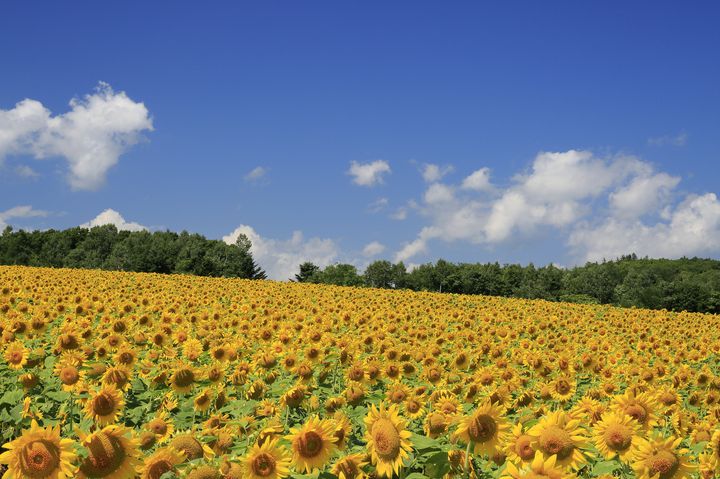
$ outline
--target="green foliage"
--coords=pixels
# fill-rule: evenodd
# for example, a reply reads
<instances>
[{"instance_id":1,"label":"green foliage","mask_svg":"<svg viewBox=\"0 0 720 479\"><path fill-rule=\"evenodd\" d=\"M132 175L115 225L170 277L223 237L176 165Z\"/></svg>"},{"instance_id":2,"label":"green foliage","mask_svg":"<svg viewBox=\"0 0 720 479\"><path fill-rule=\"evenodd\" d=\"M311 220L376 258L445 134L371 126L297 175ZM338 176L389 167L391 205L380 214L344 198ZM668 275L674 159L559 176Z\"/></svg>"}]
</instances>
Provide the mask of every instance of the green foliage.
<instances>
[{"instance_id":1,"label":"green foliage","mask_svg":"<svg viewBox=\"0 0 720 479\"><path fill-rule=\"evenodd\" d=\"M250 251L251 241L244 235L240 235L235 245L229 245L219 240L209 240L199 234L142 231L136 232L120 231L113 225L103 225L88 229L77 227L61 231L53 230L28 232L7 227L0 237L0 264L13 265L99 269L169 274L176 273L222 277L237 277L251 279L265 279L266 275L262 268L255 262Z\"/></svg>"}]
</instances>

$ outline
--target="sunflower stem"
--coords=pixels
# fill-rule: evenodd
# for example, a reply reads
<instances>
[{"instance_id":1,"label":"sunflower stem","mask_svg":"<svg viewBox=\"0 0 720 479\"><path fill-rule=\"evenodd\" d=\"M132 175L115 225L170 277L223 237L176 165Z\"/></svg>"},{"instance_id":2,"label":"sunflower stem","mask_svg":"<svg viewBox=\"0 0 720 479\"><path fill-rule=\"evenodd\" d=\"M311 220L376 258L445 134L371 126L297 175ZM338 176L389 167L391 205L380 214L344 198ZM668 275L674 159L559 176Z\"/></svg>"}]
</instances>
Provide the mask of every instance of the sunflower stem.
<instances>
[{"instance_id":1,"label":"sunflower stem","mask_svg":"<svg viewBox=\"0 0 720 479\"><path fill-rule=\"evenodd\" d=\"M470 453L472 442L473 441L468 441L468 443L465 452L464 464L463 469L466 479L470 479L469 463Z\"/></svg>"}]
</instances>

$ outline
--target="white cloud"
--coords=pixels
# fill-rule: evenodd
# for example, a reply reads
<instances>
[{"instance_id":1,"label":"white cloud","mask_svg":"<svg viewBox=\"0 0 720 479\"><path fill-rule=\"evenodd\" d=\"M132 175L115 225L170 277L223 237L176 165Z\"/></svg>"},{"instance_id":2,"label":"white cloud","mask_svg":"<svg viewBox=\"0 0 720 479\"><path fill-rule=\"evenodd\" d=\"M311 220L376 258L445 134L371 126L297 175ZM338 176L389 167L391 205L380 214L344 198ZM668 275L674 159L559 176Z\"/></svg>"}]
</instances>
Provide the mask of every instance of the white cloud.
<instances>
[{"instance_id":1,"label":"white cloud","mask_svg":"<svg viewBox=\"0 0 720 479\"><path fill-rule=\"evenodd\" d=\"M10 224L8 222L13 219L39 217L44 217L48 216L48 212L41 210L37 210L28 205L21 206L17 206L4 211L0 212L0 231Z\"/></svg>"},{"instance_id":2,"label":"white cloud","mask_svg":"<svg viewBox=\"0 0 720 479\"><path fill-rule=\"evenodd\" d=\"M463 180L461 187L466 190L485 191L493 190L490 181L490 168L484 167L473 172Z\"/></svg>"},{"instance_id":3,"label":"white cloud","mask_svg":"<svg viewBox=\"0 0 720 479\"><path fill-rule=\"evenodd\" d=\"M439 181L445 176L450 173L454 170L453 166L449 165L441 168L439 165L433 164L423 164L422 175L424 180L429 183L433 183Z\"/></svg>"},{"instance_id":4,"label":"white cloud","mask_svg":"<svg viewBox=\"0 0 720 479\"><path fill-rule=\"evenodd\" d=\"M586 261L598 261L604 259L613 259L625 254L635 253L639 256L674 258L685 256L717 254L720 250L720 202L714 193L708 193L700 196L690 196L671 211L668 220L648 224L636 219L628 219L609 217L596 226L582 224L570 235L569 243L575 250L578 257Z\"/></svg>"},{"instance_id":5,"label":"white cloud","mask_svg":"<svg viewBox=\"0 0 720 479\"><path fill-rule=\"evenodd\" d=\"M378 255L384 252L386 248L383 244L377 241L373 241L364 246L362 253L364 257L373 257Z\"/></svg>"},{"instance_id":6,"label":"white cloud","mask_svg":"<svg viewBox=\"0 0 720 479\"><path fill-rule=\"evenodd\" d=\"M588 151L569 150L565 152L544 152L537 155L527 171L514 176L509 187L500 189L490 185L487 169L477 170L464 179L459 186L433 183L425 191L419 211L429 221L414 240L405 243L395 256L396 260L405 260L428 252L430 241L437 239L448 242L458 241L489 246L519 239L532 239L539 229L550 229L566 235L576 255L583 257L607 253L592 241L606 235L593 236L593 225L600 223L607 231L620 224L634 226L629 230L637 233L642 243L642 231L658 232L662 225L649 227L640 221L645 215L659 217L669 224L677 224L679 219L698 209L670 208L673 192L680 179L663 172L655 172L651 164L635 157L622 155L599 157ZM629 246L622 235L617 234L613 240L601 239L599 244L612 244L614 240L623 247ZM709 206L693 217L709 218ZM702 247L687 247L686 251L707 250L707 244ZM621 248L607 247L609 251L630 252ZM677 235L667 235L669 245ZM720 242L715 250L720 251Z\"/></svg>"},{"instance_id":7,"label":"white cloud","mask_svg":"<svg viewBox=\"0 0 720 479\"><path fill-rule=\"evenodd\" d=\"M424 199L426 203L431 205L438 204L444 204L453 201L454 197L453 188L447 185L439 183L434 183L429 186L424 195Z\"/></svg>"},{"instance_id":8,"label":"white cloud","mask_svg":"<svg viewBox=\"0 0 720 479\"><path fill-rule=\"evenodd\" d=\"M38 159L61 157L67 161L69 169L68 181L74 190L96 190L104 183L109 169L114 166L125 151L140 140L140 133L153 130L152 121L144 104L132 100L123 92L114 92L108 84L100 83L94 94L84 96L82 100L76 99L70 100L70 111L55 116L38 101L27 99L18 103L11 110L0 110L0 160L9 155L31 155Z\"/></svg>"},{"instance_id":9,"label":"white cloud","mask_svg":"<svg viewBox=\"0 0 720 479\"><path fill-rule=\"evenodd\" d=\"M352 176L355 184L362 186L372 187L372 186L383 183L383 175L390 173L391 171L388 161L383 160L378 160L368 163L359 163L355 161L352 161L348 174Z\"/></svg>"},{"instance_id":10,"label":"white cloud","mask_svg":"<svg viewBox=\"0 0 720 479\"><path fill-rule=\"evenodd\" d=\"M688 136L686 132L682 132L676 135L666 135L658 137L650 138L648 140L648 144L651 146L665 146L667 145L681 147L679 146L684 146L687 142Z\"/></svg>"},{"instance_id":11,"label":"white cloud","mask_svg":"<svg viewBox=\"0 0 720 479\"><path fill-rule=\"evenodd\" d=\"M381 197L372 202L368 207L368 211L371 213L377 213L383 210L389 203L389 202L388 198L382 197Z\"/></svg>"},{"instance_id":12,"label":"white cloud","mask_svg":"<svg viewBox=\"0 0 720 479\"><path fill-rule=\"evenodd\" d=\"M257 166L245 175L244 179L249 182L256 181L264 177L267 173L267 169L261 166Z\"/></svg>"},{"instance_id":13,"label":"white cloud","mask_svg":"<svg viewBox=\"0 0 720 479\"><path fill-rule=\"evenodd\" d=\"M299 272L299 265L305 261L309 261L323 268L333 262L338 255L338 248L335 242L330 239L312 238L305 240L301 231L295 231L290 239L284 240L262 237L249 225L241 225L232 232L221 239L228 244L234 244L240 233L246 234L252 243L251 252L255 260L266 272L270 279L287 280Z\"/></svg>"},{"instance_id":14,"label":"white cloud","mask_svg":"<svg viewBox=\"0 0 720 479\"><path fill-rule=\"evenodd\" d=\"M617 216L628 218L636 218L652 211L656 211L667 202L671 190L675 188L680 181L680 178L671 176L665 173L659 173L652 175L645 175L634 178L628 185L617 190L610 194L609 198L611 207L614 209Z\"/></svg>"},{"instance_id":15,"label":"white cloud","mask_svg":"<svg viewBox=\"0 0 720 479\"><path fill-rule=\"evenodd\" d=\"M99 214L93 219L86 223L79 225L83 228L91 228L97 226L107 225L110 224L115 225L118 230L137 231L147 230L148 228L138 223L132 222L127 222L120 213L112 209L106 209Z\"/></svg>"},{"instance_id":16,"label":"white cloud","mask_svg":"<svg viewBox=\"0 0 720 479\"><path fill-rule=\"evenodd\" d=\"M400 207L390 215L390 218L395 220L402 221L406 219L407 217L408 211L406 207Z\"/></svg>"},{"instance_id":17,"label":"white cloud","mask_svg":"<svg viewBox=\"0 0 720 479\"><path fill-rule=\"evenodd\" d=\"M35 178L39 176L37 172L30 167L26 165L18 165L15 169L15 173L19 176L26 178Z\"/></svg>"}]
</instances>

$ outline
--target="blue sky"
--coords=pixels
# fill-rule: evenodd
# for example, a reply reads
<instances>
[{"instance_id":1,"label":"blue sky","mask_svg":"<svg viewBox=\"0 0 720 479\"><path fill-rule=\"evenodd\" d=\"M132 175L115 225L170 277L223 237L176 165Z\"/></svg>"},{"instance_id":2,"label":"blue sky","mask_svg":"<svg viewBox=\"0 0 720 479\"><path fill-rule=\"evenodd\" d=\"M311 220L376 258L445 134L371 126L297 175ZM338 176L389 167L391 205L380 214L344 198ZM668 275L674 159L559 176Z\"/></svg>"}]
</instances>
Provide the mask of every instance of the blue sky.
<instances>
[{"instance_id":1,"label":"blue sky","mask_svg":"<svg viewBox=\"0 0 720 479\"><path fill-rule=\"evenodd\" d=\"M582 2L456 2L124 2L121 9L101 10L93 2L10 2L2 6L0 30L0 223L25 228L60 228L111 221L132 228L187 230L230 240L233 232L244 231L254 239L257 256L275 278L285 277L300 260L355 262L359 267L378 257L415 264L438 259L569 265L632 251L653 256L720 256L720 190L720 55L719 6L713 2ZM364 177L350 174L353 161Z\"/></svg>"}]
</instances>

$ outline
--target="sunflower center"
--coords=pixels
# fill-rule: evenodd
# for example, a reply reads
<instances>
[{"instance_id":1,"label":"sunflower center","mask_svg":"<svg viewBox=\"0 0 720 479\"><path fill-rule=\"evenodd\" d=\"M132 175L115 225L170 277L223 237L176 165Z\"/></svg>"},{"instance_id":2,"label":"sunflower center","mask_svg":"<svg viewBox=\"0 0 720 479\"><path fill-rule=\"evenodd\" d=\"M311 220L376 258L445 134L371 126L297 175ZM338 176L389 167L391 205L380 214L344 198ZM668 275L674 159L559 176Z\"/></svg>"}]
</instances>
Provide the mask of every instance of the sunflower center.
<instances>
[{"instance_id":1,"label":"sunflower center","mask_svg":"<svg viewBox=\"0 0 720 479\"><path fill-rule=\"evenodd\" d=\"M541 434L538 442L541 449L548 455L557 455L558 460L562 460L567 458L572 454L574 447L569 433L563 429L557 426L548 426Z\"/></svg>"},{"instance_id":2,"label":"sunflower center","mask_svg":"<svg viewBox=\"0 0 720 479\"><path fill-rule=\"evenodd\" d=\"M377 420L372 427L371 434L375 444L375 448L379 457L384 460L392 460L396 458L400 451L400 436L394 424L388 419L381 418Z\"/></svg>"},{"instance_id":3,"label":"sunflower center","mask_svg":"<svg viewBox=\"0 0 720 479\"><path fill-rule=\"evenodd\" d=\"M171 444L176 449L185 453L187 460L194 460L203 457L204 453L202 445L194 438L188 435L181 435L174 438Z\"/></svg>"},{"instance_id":4,"label":"sunflower center","mask_svg":"<svg viewBox=\"0 0 720 479\"><path fill-rule=\"evenodd\" d=\"M170 461L163 459L152 463L148 469L148 475L149 479L159 479L162 475L166 473L174 470L174 466Z\"/></svg>"},{"instance_id":5,"label":"sunflower center","mask_svg":"<svg viewBox=\"0 0 720 479\"><path fill-rule=\"evenodd\" d=\"M194 374L191 370L187 369L184 369L177 371L174 382L177 386L182 388L187 387L193 384L194 380Z\"/></svg>"},{"instance_id":6,"label":"sunflower center","mask_svg":"<svg viewBox=\"0 0 720 479\"><path fill-rule=\"evenodd\" d=\"M428 428L431 434L440 434L444 432L447 426L445 421L445 417L441 414L434 413L429 416L428 421Z\"/></svg>"},{"instance_id":7,"label":"sunflower center","mask_svg":"<svg viewBox=\"0 0 720 479\"><path fill-rule=\"evenodd\" d=\"M25 475L34 479L44 478L51 475L60 465L60 452L58 447L48 440L40 439L31 442L24 447L20 456L20 468Z\"/></svg>"},{"instance_id":8,"label":"sunflower center","mask_svg":"<svg viewBox=\"0 0 720 479\"><path fill-rule=\"evenodd\" d=\"M532 444L533 438L528 435L522 435L515 441L515 451L520 458L525 461L532 460L534 457L535 452L531 444Z\"/></svg>"},{"instance_id":9,"label":"sunflower center","mask_svg":"<svg viewBox=\"0 0 720 479\"><path fill-rule=\"evenodd\" d=\"M472 442L481 443L486 442L494 437L497 431L497 423L492 417L486 414L479 414L472 418L468 426L468 433L469 437Z\"/></svg>"},{"instance_id":10,"label":"sunflower center","mask_svg":"<svg viewBox=\"0 0 720 479\"><path fill-rule=\"evenodd\" d=\"M307 431L298 438L296 445L299 454L304 457L315 457L321 452L323 445L323 438L314 431Z\"/></svg>"},{"instance_id":11,"label":"sunflower center","mask_svg":"<svg viewBox=\"0 0 720 479\"><path fill-rule=\"evenodd\" d=\"M632 433L625 427L619 424L614 424L609 426L604 433L603 437L607 446L614 451L625 451L630 447L632 440Z\"/></svg>"},{"instance_id":12,"label":"sunflower center","mask_svg":"<svg viewBox=\"0 0 720 479\"><path fill-rule=\"evenodd\" d=\"M116 437L107 434L103 432L99 432L93 436L87 446L89 455L80 466L80 470L89 478L101 478L109 475L121 467L126 457L126 453L120 440Z\"/></svg>"},{"instance_id":13,"label":"sunflower center","mask_svg":"<svg viewBox=\"0 0 720 479\"><path fill-rule=\"evenodd\" d=\"M405 399L406 395L404 391L400 390L396 390L392 392L390 397L390 401L394 403L399 403L403 401Z\"/></svg>"},{"instance_id":14,"label":"sunflower center","mask_svg":"<svg viewBox=\"0 0 720 479\"><path fill-rule=\"evenodd\" d=\"M79 380L79 376L78 372L76 368L72 366L68 366L61 369L60 375L60 379L63 384L67 385L71 385L75 384Z\"/></svg>"},{"instance_id":15,"label":"sunflower center","mask_svg":"<svg viewBox=\"0 0 720 479\"><path fill-rule=\"evenodd\" d=\"M275 472L276 468L276 463L275 459L272 455L263 452L254 457L251 464L251 467L254 474L261 477L266 477L270 476Z\"/></svg>"},{"instance_id":16,"label":"sunflower center","mask_svg":"<svg viewBox=\"0 0 720 479\"><path fill-rule=\"evenodd\" d=\"M96 397L93 402L93 411L99 416L107 416L113 413L115 409L115 401L113 397L106 393L102 393Z\"/></svg>"},{"instance_id":17,"label":"sunflower center","mask_svg":"<svg viewBox=\"0 0 720 479\"><path fill-rule=\"evenodd\" d=\"M154 433L158 435L163 435L167 433L168 428L167 424L163 420L159 418L155 418L148 423L148 428Z\"/></svg>"},{"instance_id":18,"label":"sunflower center","mask_svg":"<svg viewBox=\"0 0 720 479\"><path fill-rule=\"evenodd\" d=\"M641 405L637 403L629 404L625 409L625 413L629 416L636 420L638 423L643 424L646 422L647 416L647 412L645 408Z\"/></svg>"},{"instance_id":19,"label":"sunflower center","mask_svg":"<svg viewBox=\"0 0 720 479\"><path fill-rule=\"evenodd\" d=\"M12 364L20 364L22 361L23 357L23 353L20 351L14 351L10 353L10 354L8 362Z\"/></svg>"},{"instance_id":20,"label":"sunflower center","mask_svg":"<svg viewBox=\"0 0 720 479\"><path fill-rule=\"evenodd\" d=\"M571 387L570 383L566 380L562 379L557 381L556 386L556 391L561 394L566 394L570 392L571 391Z\"/></svg>"},{"instance_id":21,"label":"sunflower center","mask_svg":"<svg viewBox=\"0 0 720 479\"><path fill-rule=\"evenodd\" d=\"M414 400L410 400L406 405L406 409L411 413L417 413L420 409L420 403Z\"/></svg>"},{"instance_id":22,"label":"sunflower center","mask_svg":"<svg viewBox=\"0 0 720 479\"><path fill-rule=\"evenodd\" d=\"M668 479L674 476L680 465L678 459L671 451L662 450L657 452L649 458L648 462L651 475L659 474L659 479Z\"/></svg>"}]
</instances>

